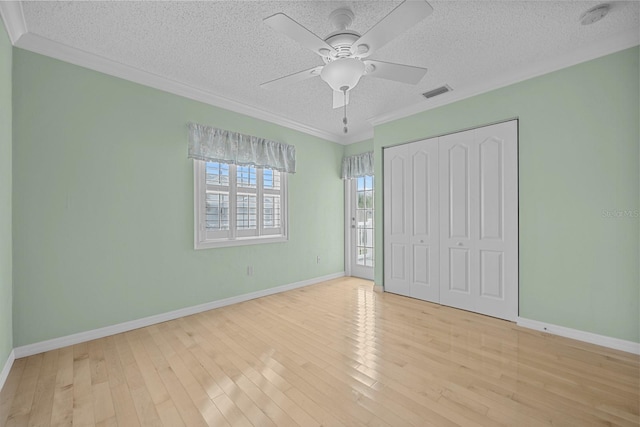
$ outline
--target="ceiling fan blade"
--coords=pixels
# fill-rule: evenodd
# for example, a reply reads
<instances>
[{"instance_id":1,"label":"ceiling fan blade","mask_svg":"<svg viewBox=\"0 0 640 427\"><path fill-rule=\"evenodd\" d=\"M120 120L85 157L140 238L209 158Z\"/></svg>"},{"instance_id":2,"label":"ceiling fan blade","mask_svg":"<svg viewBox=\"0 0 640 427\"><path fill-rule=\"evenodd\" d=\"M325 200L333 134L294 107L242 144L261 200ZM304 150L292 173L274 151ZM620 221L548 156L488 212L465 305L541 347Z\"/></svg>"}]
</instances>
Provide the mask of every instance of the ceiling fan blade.
<instances>
[{"instance_id":1,"label":"ceiling fan blade","mask_svg":"<svg viewBox=\"0 0 640 427\"><path fill-rule=\"evenodd\" d=\"M334 109L343 107L345 104L345 96L343 92L337 91L333 91L333 107ZM346 103L348 106L349 102L349 96L350 92L349 90L346 94Z\"/></svg>"},{"instance_id":2,"label":"ceiling fan blade","mask_svg":"<svg viewBox=\"0 0 640 427\"><path fill-rule=\"evenodd\" d=\"M364 61L367 71L367 76L370 76L410 84L416 84L424 77L427 72L426 68L405 65L372 60Z\"/></svg>"},{"instance_id":3,"label":"ceiling fan blade","mask_svg":"<svg viewBox=\"0 0 640 427\"><path fill-rule=\"evenodd\" d=\"M314 77L319 76L323 66L319 66L306 70L302 71L283 77L266 82L259 85L263 88L269 89L282 87L301 81Z\"/></svg>"},{"instance_id":4,"label":"ceiling fan blade","mask_svg":"<svg viewBox=\"0 0 640 427\"><path fill-rule=\"evenodd\" d=\"M405 0L355 42L351 48L351 53L360 57L366 57L402 33L428 16L433 12L432 6L424 0ZM361 44L366 46L360 49Z\"/></svg>"},{"instance_id":5,"label":"ceiling fan blade","mask_svg":"<svg viewBox=\"0 0 640 427\"><path fill-rule=\"evenodd\" d=\"M281 13L276 14L266 18L263 21L277 31L286 35L317 54L321 56L326 56L330 53L336 54L337 53L333 47L285 14Z\"/></svg>"}]
</instances>

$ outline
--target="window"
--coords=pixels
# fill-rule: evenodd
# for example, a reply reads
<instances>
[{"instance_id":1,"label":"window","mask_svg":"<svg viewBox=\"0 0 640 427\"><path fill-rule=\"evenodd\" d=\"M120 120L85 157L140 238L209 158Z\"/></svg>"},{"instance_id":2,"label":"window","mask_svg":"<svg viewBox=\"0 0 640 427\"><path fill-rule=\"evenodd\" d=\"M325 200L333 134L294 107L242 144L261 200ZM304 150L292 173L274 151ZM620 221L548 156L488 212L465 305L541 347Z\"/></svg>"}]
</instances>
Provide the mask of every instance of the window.
<instances>
[{"instance_id":1,"label":"window","mask_svg":"<svg viewBox=\"0 0 640 427\"><path fill-rule=\"evenodd\" d=\"M199 249L283 241L287 240L287 174L275 170L213 162L194 160L195 192L195 248Z\"/></svg>"},{"instance_id":2,"label":"window","mask_svg":"<svg viewBox=\"0 0 640 427\"><path fill-rule=\"evenodd\" d=\"M374 181L374 177L368 175L356 178L356 238L355 245L357 253L356 260L356 264L361 266L374 267L374 191L373 187Z\"/></svg>"}]
</instances>

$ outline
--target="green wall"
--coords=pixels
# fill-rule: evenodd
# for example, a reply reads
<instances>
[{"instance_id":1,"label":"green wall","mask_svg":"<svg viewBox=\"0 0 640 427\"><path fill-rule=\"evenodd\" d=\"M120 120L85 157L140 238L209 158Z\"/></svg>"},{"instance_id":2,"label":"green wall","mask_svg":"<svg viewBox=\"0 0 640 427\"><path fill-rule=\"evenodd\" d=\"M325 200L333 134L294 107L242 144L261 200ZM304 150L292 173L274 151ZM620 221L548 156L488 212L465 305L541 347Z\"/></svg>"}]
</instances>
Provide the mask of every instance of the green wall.
<instances>
[{"instance_id":1,"label":"green wall","mask_svg":"<svg viewBox=\"0 0 640 427\"><path fill-rule=\"evenodd\" d=\"M382 176L382 147L439 135L517 117L519 121L519 160L520 316L526 318L640 343L639 206L639 124L639 49L636 47L376 127L374 141L377 177ZM376 212L382 213L382 187L376 186ZM378 213L376 242L382 242L382 215ZM376 283L383 284L382 261L376 264ZM382 245L377 245L376 260L382 260ZM616 211L630 211L631 216L616 217Z\"/></svg>"},{"instance_id":2,"label":"green wall","mask_svg":"<svg viewBox=\"0 0 640 427\"><path fill-rule=\"evenodd\" d=\"M14 331L16 347L194 305L344 271L343 252L343 188L339 171L344 147L296 131L156 90L16 48L14 52L14 211ZM298 172L289 179L289 242L194 251L193 246L193 165L187 157L187 121L196 122L286 142L296 146ZM246 275L247 266L253 265L254 276Z\"/></svg>"},{"instance_id":3,"label":"green wall","mask_svg":"<svg viewBox=\"0 0 640 427\"><path fill-rule=\"evenodd\" d=\"M12 46L8 37L2 19L0 19L0 372L4 366L13 347L12 304Z\"/></svg>"},{"instance_id":4,"label":"green wall","mask_svg":"<svg viewBox=\"0 0 640 427\"><path fill-rule=\"evenodd\" d=\"M639 219L617 215L616 211L639 211L639 51L637 47L376 127L374 139L343 147L308 135L18 49L12 50L4 32L0 32L0 162L0 197L8 200L0 208L0 317L0 363L11 348L215 300L343 271L343 186L339 177L341 157L375 149L376 176L381 177L382 147L433 136L516 117L520 118L520 316L640 343ZM296 144L299 172L290 178L290 241L286 243L193 251L193 169L186 155L186 122L193 121ZM11 64L13 59L13 155L11 143ZM376 212L382 213L382 186L377 185ZM377 241L382 242L382 216L377 214ZM376 267L376 282L382 284L382 261ZM254 276L246 276L246 265L253 265ZM377 260L382 260L382 244L377 247ZM13 276L11 245L13 213ZM13 297L13 336L10 322Z\"/></svg>"},{"instance_id":5,"label":"green wall","mask_svg":"<svg viewBox=\"0 0 640 427\"><path fill-rule=\"evenodd\" d=\"M374 139L369 139L355 143L349 144L344 147L344 156L350 156L363 153L374 150Z\"/></svg>"}]
</instances>

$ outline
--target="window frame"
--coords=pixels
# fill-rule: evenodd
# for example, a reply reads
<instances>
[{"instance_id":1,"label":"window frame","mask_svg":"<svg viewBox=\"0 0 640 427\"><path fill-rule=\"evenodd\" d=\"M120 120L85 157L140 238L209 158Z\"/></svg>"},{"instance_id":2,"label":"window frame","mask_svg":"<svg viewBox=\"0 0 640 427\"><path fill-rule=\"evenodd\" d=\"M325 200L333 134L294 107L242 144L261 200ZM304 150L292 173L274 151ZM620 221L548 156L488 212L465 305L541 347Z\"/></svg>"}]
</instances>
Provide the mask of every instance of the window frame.
<instances>
[{"instance_id":1,"label":"window frame","mask_svg":"<svg viewBox=\"0 0 640 427\"><path fill-rule=\"evenodd\" d=\"M270 189L265 193L263 168L256 168L256 186L255 191L256 197L257 221L255 234L251 234L245 230L238 230L235 226L236 222L237 200L238 189L237 184L237 165L229 164L229 231L206 231L206 194L207 190L206 175L206 161L194 159L194 250L204 249L282 242L288 241L288 174L280 171L280 192L281 204L279 233L277 228L264 228L264 196L276 194ZM221 190L226 186L218 186Z\"/></svg>"}]
</instances>

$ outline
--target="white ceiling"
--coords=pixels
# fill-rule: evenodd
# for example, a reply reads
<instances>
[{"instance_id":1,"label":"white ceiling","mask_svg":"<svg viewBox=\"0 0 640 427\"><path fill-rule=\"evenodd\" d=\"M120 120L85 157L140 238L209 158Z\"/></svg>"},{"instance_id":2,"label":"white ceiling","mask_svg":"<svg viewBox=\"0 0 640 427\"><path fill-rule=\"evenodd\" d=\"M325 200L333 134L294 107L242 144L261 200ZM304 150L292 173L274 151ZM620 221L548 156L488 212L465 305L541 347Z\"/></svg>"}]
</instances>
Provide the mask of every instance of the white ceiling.
<instances>
[{"instance_id":1,"label":"white ceiling","mask_svg":"<svg viewBox=\"0 0 640 427\"><path fill-rule=\"evenodd\" d=\"M430 1L434 13L374 53L372 59L425 67L430 70L418 85L413 86L365 76L353 90L348 108L350 131L345 137L342 132L342 109L332 109L332 92L328 85L316 77L276 91L260 88L260 83L322 64L321 58L263 23L262 19L281 11L323 38L334 30L327 18L335 8L348 6L356 15L351 29L364 33L401 2L397 1L253 1L191 2L179 1L39 2L29 1L21 3L26 35L22 47L41 46L31 49L45 54L47 49L69 52L71 47L100 57L102 72L108 63L123 65L183 84L191 91L212 94L218 105L229 99L231 109L290 125L337 142L348 143L372 137L372 123L427 109L432 106L558 68L566 57L566 65L588 59L592 48L601 55L637 43L640 25L640 2L612 2L611 12L603 20L588 26L580 25L579 18L584 11L603 2L585 1ZM446 83L455 90L451 93L427 102L420 94Z\"/></svg>"}]
</instances>

